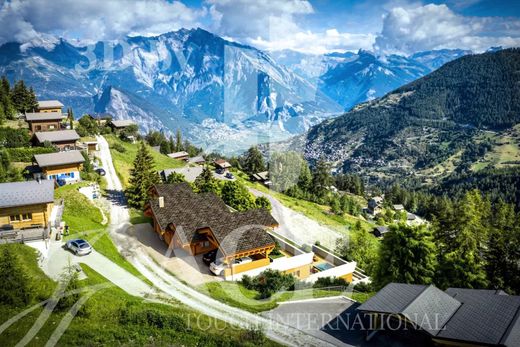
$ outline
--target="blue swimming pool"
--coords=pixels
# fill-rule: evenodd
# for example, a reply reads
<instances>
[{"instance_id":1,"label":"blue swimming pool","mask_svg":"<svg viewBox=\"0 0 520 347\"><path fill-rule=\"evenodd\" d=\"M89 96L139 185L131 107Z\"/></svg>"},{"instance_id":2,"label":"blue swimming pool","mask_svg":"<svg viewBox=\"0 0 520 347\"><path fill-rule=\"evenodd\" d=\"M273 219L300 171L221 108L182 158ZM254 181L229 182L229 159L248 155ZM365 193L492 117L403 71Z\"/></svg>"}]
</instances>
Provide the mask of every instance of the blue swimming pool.
<instances>
[{"instance_id":1,"label":"blue swimming pool","mask_svg":"<svg viewBox=\"0 0 520 347\"><path fill-rule=\"evenodd\" d=\"M314 267L320 271L324 271L330 269L334 267L333 265L325 262L315 265Z\"/></svg>"}]
</instances>

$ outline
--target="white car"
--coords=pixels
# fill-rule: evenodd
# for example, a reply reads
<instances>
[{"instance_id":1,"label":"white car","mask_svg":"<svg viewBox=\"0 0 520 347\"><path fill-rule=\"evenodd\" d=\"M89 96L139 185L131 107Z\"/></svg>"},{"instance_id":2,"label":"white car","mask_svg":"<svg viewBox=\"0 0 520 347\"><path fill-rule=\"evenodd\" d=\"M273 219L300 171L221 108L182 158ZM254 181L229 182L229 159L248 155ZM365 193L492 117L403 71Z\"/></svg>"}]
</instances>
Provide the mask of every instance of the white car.
<instances>
[{"instance_id":1,"label":"white car","mask_svg":"<svg viewBox=\"0 0 520 347\"><path fill-rule=\"evenodd\" d=\"M223 263L223 258L220 258L210 264L210 269L214 274L218 276L222 275L225 269L229 267L229 265ZM253 261L253 259L249 257L242 257L244 258L235 259L232 264L232 266L234 266L249 263Z\"/></svg>"},{"instance_id":2,"label":"white car","mask_svg":"<svg viewBox=\"0 0 520 347\"><path fill-rule=\"evenodd\" d=\"M91 253L93 249L91 245L85 240L81 239L73 239L66 242L66 248L76 255L87 255Z\"/></svg>"}]
</instances>

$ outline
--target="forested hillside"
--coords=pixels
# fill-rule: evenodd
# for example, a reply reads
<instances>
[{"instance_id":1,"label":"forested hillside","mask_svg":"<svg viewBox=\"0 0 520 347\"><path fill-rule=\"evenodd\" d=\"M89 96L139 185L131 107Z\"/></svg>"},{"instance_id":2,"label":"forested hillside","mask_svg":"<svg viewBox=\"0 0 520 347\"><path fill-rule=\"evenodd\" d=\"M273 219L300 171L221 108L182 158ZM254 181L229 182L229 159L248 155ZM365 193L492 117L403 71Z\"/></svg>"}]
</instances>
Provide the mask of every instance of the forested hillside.
<instances>
[{"instance_id":1,"label":"forested hillside","mask_svg":"<svg viewBox=\"0 0 520 347\"><path fill-rule=\"evenodd\" d=\"M475 171L492 166L507 168L517 166L519 135L514 127L520 120L520 49L510 49L500 51L462 57L445 65L436 71L418 80L396 90L379 99L359 105L349 112L335 119L324 122L310 130L302 141L306 158L312 161L324 158L347 172L356 172L381 182L405 178L420 178L426 182L433 182L463 168Z\"/></svg>"}]
</instances>

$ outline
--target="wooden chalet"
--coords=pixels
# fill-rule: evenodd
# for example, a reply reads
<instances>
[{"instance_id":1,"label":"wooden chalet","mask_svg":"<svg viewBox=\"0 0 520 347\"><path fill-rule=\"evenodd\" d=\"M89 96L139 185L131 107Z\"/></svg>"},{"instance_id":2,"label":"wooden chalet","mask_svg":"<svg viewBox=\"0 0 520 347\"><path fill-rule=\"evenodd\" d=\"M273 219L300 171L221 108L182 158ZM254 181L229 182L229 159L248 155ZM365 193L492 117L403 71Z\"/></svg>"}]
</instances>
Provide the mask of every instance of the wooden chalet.
<instances>
[{"instance_id":1,"label":"wooden chalet","mask_svg":"<svg viewBox=\"0 0 520 347\"><path fill-rule=\"evenodd\" d=\"M38 112L42 113L51 112L58 113L62 113L62 110L64 106L60 101L56 100L43 100L38 102Z\"/></svg>"},{"instance_id":2,"label":"wooden chalet","mask_svg":"<svg viewBox=\"0 0 520 347\"><path fill-rule=\"evenodd\" d=\"M275 247L275 241L266 231L271 228L277 227L278 223L267 210L257 209L241 212L231 212L221 199L212 193L194 193L187 183L178 184L157 184L151 190L151 199L145 208L145 214L153 219L153 228L162 240L175 249L182 249L193 255L201 254L213 250L218 249L222 256L224 263L231 264L233 260L248 256L252 258L253 262L228 268L226 272L238 273L269 265L269 255Z\"/></svg>"},{"instance_id":3,"label":"wooden chalet","mask_svg":"<svg viewBox=\"0 0 520 347\"><path fill-rule=\"evenodd\" d=\"M54 201L54 183L51 181L27 181L25 182L18 182L4 183L0 184L0 230L18 230L23 229L46 228L48 227L50 217Z\"/></svg>"},{"instance_id":4,"label":"wooden chalet","mask_svg":"<svg viewBox=\"0 0 520 347\"><path fill-rule=\"evenodd\" d=\"M42 132L60 130L61 128L61 124L65 116L60 112L44 112L42 113L25 113L25 119L29 126L29 130L33 133L38 132Z\"/></svg>"},{"instance_id":5,"label":"wooden chalet","mask_svg":"<svg viewBox=\"0 0 520 347\"><path fill-rule=\"evenodd\" d=\"M219 159L214 161L214 164L216 168L226 170L232 167L232 165L227 161L223 159Z\"/></svg>"},{"instance_id":6,"label":"wooden chalet","mask_svg":"<svg viewBox=\"0 0 520 347\"><path fill-rule=\"evenodd\" d=\"M173 159L187 161L189 160L189 154L185 151L179 151L181 152L176 152L168 154L167 153L168 157L169 157Z\"/></svg>"},{"instance_id":7,"label":"wooden chalet","mask_svg":"<svg viewBox=\"0 0 520 347\"><path fill-rule=\"evenodd\" d=\"M73 151L34 155L34 164L40 168L40 172L34 173L35 178L41 178L49 180L59 180L65 183L73 183L81 180L80 176L80 172L85 159L80 151Z\"/></svg>"},{"instance_id":8,"label":"wooden chalet","mask_svg":"<svg viewBox=\"0 0 520 347\"><path fill-rule=\"evenodd\" d=\"M33 144L37 146L43 146L47 141L56 147L61 151L73 150L76 149L76 143L80 138L75 130L61 130L57 131L38 132L34 133L32 140Z\"/></svg>"},{"instance_id":9,"label":"wooden chalet","mask_svg":"<svg viewBox=\"0 0 520 347\"><path fill-rule=\"evenodd\" d=\"M131 120L111 120L107 123L109 127L111 127L114 132L119 132L123 130L132 125L136 125L136 123Z\"/></svg>"}]
</instances>

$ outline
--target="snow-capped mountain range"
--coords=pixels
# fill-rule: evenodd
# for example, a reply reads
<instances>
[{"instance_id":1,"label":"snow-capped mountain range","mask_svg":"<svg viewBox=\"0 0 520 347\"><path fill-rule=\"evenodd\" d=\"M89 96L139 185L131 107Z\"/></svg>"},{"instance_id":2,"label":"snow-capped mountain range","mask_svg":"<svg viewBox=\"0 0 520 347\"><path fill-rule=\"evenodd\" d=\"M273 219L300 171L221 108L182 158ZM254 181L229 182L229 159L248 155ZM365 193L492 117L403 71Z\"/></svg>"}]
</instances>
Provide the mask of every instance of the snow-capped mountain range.
<instances>
[{"instance_id":1,"label":"snow-capped mountain range","mask_svg":"<svg viewBox=\"0 0 520 347\"><path fill-rule=\"evenodd\" d=\"M331 54L324 56L304 56L293 52L290 59L279 54L270 55L253 47L226 40L202 29L181 30L154 37L133 37L117 42L100 42L87 46L52 38L48 40L29 44L9 43L0 46L0 74L6 74L10 80L23 79L35 89L40 98L60 99L67 107L73 107L76 116L86 113L110 113L117 119L134 119L143 130L160 129L173 132L179 128L191 140L210 151L236 153L257 142L276 141L301 133L330 116L339 114L359 102L382 95L391 90L424 75L447 61L467 53L462 51L434 51L408 58L396 56L377 58L369 52Z\"/></svg>"}]
</instances>

